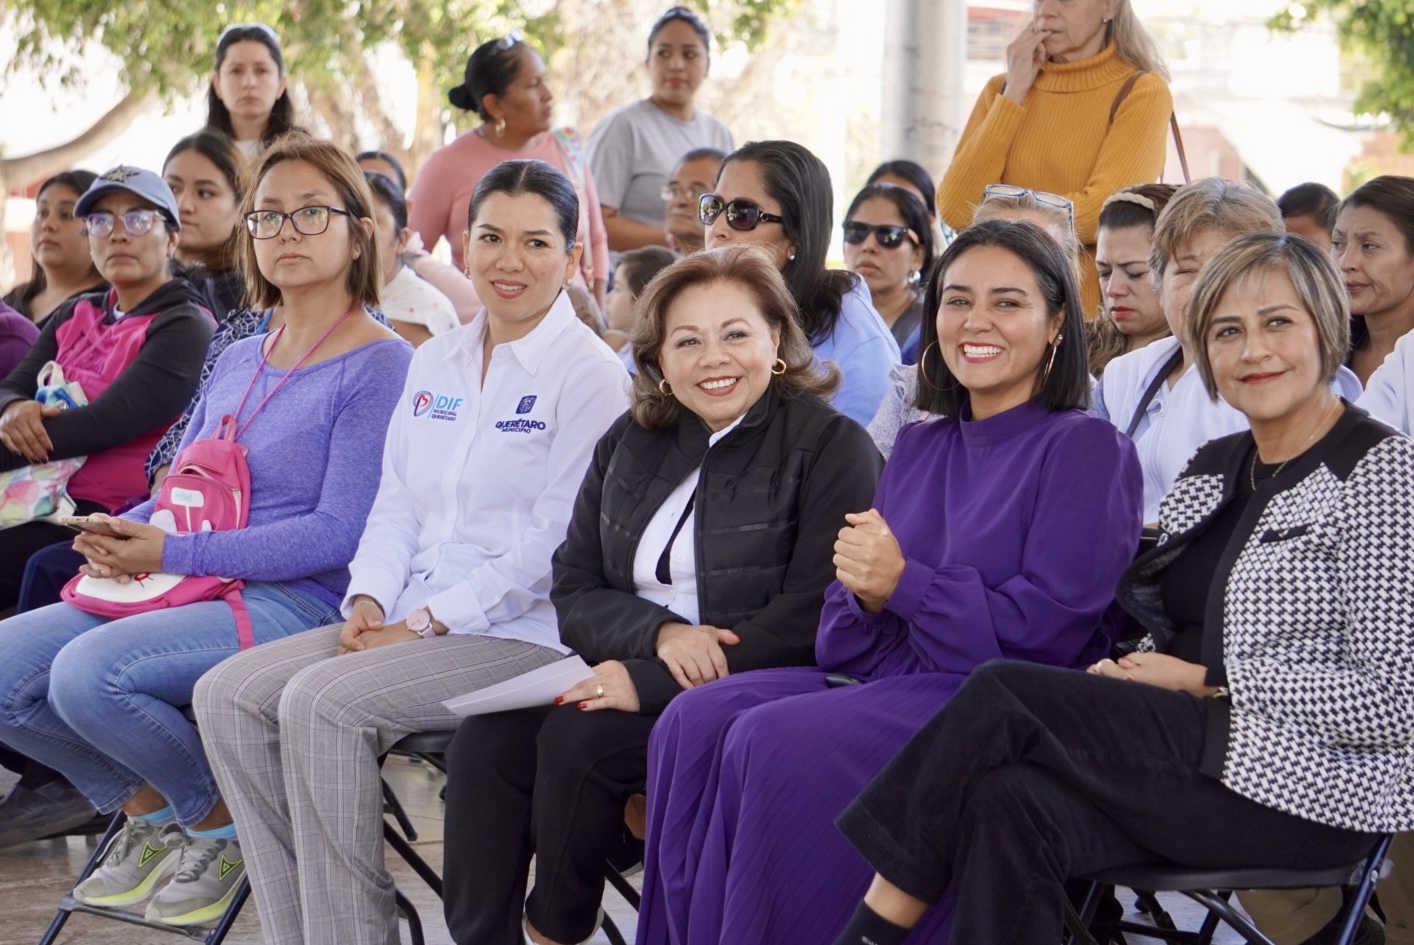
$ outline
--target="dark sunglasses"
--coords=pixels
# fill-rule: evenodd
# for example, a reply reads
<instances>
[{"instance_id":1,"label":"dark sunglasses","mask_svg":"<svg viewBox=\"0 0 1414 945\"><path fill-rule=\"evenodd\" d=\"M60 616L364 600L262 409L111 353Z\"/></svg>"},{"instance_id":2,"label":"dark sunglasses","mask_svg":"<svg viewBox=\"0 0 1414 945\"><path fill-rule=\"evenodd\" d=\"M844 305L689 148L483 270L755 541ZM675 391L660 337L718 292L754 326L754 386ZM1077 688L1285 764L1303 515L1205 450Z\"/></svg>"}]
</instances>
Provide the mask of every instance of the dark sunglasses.
<instances>
[{"instance_id":1,"label":"dark sunglasses","mask_svg":"<svg viewBox=\"0 0 1414 945\"><path fill-rule=\"evenodd\" d=\"M754 202L740 198L725 202L716 194L707 193L700 196L698 204L698 213L700 222L707 226L713 225L720 216L725 212L726 223L732 229L740 231L754 230L760 222L784 223L784 218L764 211Z\"/></svg>"},{"instance_id":2,"label":"dark sunglasses","mask_svg":"<svg viewBox=\"0 0 1414 945\"><path fill-rule=\"evenodd\" d=\"M891 249L896 248L906 239L911 240L915 245L919 245L919 238L910 228L896 225L871 225L856 221L850 221L843 224L843 238L845 243L852 245L862 245L872 232L880 248Z\"/></svg>"}]
</instances>

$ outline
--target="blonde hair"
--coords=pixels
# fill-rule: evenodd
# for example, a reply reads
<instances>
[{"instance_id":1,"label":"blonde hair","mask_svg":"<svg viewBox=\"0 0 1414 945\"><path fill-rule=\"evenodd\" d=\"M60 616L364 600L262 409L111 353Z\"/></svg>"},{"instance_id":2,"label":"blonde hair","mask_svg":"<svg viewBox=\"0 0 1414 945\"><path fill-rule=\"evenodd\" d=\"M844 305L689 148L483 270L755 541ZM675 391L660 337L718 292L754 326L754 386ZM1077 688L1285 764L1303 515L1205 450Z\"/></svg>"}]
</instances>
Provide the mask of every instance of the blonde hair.
<instances>
[{"instance_id":1,"label":"blonde hair","mask_svg":"<svg viewBox=\"0 0 1414 945\"><path fill-rule=\"evenodd\" d=\"M253 308L266 309L281 303L281 291L260 272L255 249L255 240L244 224L244 216L255 209L255 196L259 185L275 166L285 161L302 161L311 165L329 181L348 214L345 218L351 243L359 249L359 256L350 262L346 283L347 290L356 302L375 309L379 304L382 270L377 241L371 230L361 225L360 220L372 220L373 195L362 170L350 154L331 142L314 138L303 131L293 131L280 136L260 155L249 177L240 209L240 258L246 284L246 296Z\"/></svg>"},{"instance_id":2,"label":"blonde hair","mask_svg":"<svg viewBox=\"0 0 1414 945\"><path fill-rule=\"evenodd\" d=\"M697 253L681 259L661 271L649 284L637 303L631 345L638 372L633 378L631 410L635 420L646 429L664 429L676 423L683 409L678 399L658 386L663 379L658 360L666 335L666 321L669 309L683 292L694 287L730 283L742 287L754 298L767 324L779 331L778 357L786 364L783 372L772 376L771 385L780 397L796 398L809 393L826 398L838 388L841 378L839 368L828 362L817 366L813 351L799 323L797 305L780 271L763 251L751 245L738 245Z\"/></svg>"},{"instance_id":3,"label":"blonde hair","mask_svg":"<svg viewBox=\"0 0 1414 945\"><path fill-rule=\"evenodd\" d=\"M1140 70L1155 74L1167 82L1170 78L1168 68L1153 39L1140 22L1131 5L1130 0L1116 0L1115 14L1109 25L1109 35L1115 46L1119 57Z\"/></svg>"},{"instance_id":4,"label":"blonde hair","mask_svg":"<svg viewBox=\"0 0 1414 945\"><path fill-rule=\"evenodd\" d=\"M1210 399L1217 401L1219 393L1208 352L1207 335L1224 294L1240 280L1261 273L1282 273L1288 278L1300 302L1312 318L1317 330L1317 342L1323 382L1330 383L1343 363L1349 345L1350 315L1343 279L1330 256L1304 238L1279 232L1257 232L1240 236L1223 248L1205 265L1194 289L1190 306L1189 330L1194 360Z\"/></svg>"},{"instance_id":5,"label":"blonde hair","mask_svg":"<svg viewBox=\"0 0 1414 945\"><path fill-rule=\"evenodd\" d=\"M1205 230L1214 229L1234 237L1251 232L1285 232L1282 218L1275 202L1251 185L1241 181L1210 177L1197 180L1178 189L1156 221L1149 261L1151 276L1157 287L1161 285L1167 265L1180 249Z\"/></svg>"}]
</instances>

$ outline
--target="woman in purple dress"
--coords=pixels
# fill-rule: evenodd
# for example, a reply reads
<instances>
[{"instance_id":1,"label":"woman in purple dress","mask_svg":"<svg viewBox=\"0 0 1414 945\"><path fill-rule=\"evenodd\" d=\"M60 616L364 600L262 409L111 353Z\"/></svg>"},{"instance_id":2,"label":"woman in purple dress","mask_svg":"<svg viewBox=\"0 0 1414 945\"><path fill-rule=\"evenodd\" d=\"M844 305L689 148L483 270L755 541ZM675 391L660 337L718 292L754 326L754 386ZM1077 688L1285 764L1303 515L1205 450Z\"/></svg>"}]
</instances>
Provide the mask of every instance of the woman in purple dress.
<instances>
[{"instance_id":1,"label":"woman in purple dress","mask_svg":"<svg viewBox=\"0 0 1414 945\"><path fill-rule=\"evenodd\" d=\"M998 221L971 227L947 249L927 290L922 341L919 407L942 417L904 428L880 482L873 508L850 516L835 545L836 580L826 593L816 649L819 668L761 669L680 694L653 729L649 759L649 824L639 943L830 943L845 924L872 871L833 826L833 819L982 662L1002 657L1077 668L1104 656L1113 630L1107 619L1117 578L1136 550L1141 522L1141 481L1132 444L1084 412L1088 388L1081 309L1070 262L1055 241L1030 224ZM850 675L864 684L832 688L829 673ZM945 910L934 910L927 922L946 923Z\"/></svg>"}]
</instances>

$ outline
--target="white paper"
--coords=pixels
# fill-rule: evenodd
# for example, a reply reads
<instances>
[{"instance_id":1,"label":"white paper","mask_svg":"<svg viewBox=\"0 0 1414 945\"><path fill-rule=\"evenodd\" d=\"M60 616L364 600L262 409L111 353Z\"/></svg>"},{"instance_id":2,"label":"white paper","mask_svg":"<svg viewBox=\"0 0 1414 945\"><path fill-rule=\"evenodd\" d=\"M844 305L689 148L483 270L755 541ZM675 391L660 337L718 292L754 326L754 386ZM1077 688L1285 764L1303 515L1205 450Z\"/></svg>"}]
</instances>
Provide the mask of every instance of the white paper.
<instances>
[{"instance_id":1,"label":"white paper","mask_svg":"<svg viewBox=\"0 0 1414 945\"><path fill-rule=\"evenodd\" d=\"M509 680L444 701L443 705L459 716L469 716L514 710L552 704L554 699L580 682L593 676L593 672L580 656L574 655L536 669Z\"/></svg>"}]
</instances>

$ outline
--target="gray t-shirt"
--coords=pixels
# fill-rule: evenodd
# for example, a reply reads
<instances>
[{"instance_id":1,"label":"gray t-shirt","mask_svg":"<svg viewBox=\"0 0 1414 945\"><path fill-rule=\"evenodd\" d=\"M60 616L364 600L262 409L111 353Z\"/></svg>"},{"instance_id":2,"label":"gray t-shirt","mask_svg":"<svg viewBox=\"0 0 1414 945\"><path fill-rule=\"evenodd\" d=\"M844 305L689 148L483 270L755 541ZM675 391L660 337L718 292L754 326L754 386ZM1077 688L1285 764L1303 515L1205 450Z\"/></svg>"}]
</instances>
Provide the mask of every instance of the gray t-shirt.
<instances>
[{"instance_id":1,"label":"gray t-shirt","mask_svg":"<svg viewBox=\"0 0 1414 945\"><path fill-rule=\"evenodd\" d=\"M723 123L699 109L691 121L684 122L670 116L645 98L616 110L600 121L588 139L587 156L602 206L616 208L622 217L658 227L663 226L665 208L661 193L673 169L685 153L708 146L730 154L734 147L732 135Z\"/></svg>"}]
</instances>

